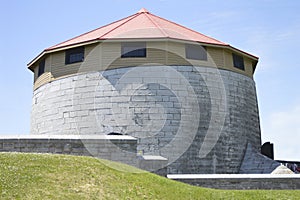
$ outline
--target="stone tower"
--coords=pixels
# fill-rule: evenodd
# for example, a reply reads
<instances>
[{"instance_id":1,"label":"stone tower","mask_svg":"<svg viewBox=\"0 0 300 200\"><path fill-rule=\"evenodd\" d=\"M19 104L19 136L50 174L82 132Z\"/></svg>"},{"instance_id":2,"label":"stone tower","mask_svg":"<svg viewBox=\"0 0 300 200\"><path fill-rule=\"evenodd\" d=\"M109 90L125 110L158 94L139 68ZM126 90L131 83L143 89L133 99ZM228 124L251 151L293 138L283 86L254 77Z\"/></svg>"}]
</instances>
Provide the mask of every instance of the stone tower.
<instances>
[{"instance_id":1,"label":"stone tower","mask_svg":"<svg viewBox=\"0 0 300 200\"><path fill-rule=\"evenodd\" d=\"M31 122L31 134L62 135L92 135L115 134L129 135L138 138L137 155L159 155L168 159L168 173L239 173L248 145L257 151L261 144L261 137L256 92L253 76L258 61L257 57L212 38L150 13L145 8L137 13L46 49L29 63L28 67L34 74L34 89Z\"/></svg>"}]
</instances>

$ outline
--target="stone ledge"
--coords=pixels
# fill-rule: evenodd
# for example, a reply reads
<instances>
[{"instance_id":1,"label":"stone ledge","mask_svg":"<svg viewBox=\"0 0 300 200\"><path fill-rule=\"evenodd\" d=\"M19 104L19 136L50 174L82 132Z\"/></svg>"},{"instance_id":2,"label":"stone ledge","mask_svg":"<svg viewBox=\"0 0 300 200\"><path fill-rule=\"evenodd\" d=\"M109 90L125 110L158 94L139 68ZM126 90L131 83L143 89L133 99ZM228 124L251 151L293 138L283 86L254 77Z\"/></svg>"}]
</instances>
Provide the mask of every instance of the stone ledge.
<instances>
[{"instance_id":1,"label":"stone ledge","mask_svg":"<svg viewBox=\"0 0 300 200\"><path fill-rule=\"evenodd\" d=\"M168 174L167 177L171 179L221 179L219 178L226 179L233 179L231 178L238 179L254 178L256 179L275 178L293 178L300 179L300 174Z\"/></svg>"},{"instance_id":2,"label":"stone ledge","mask_svg":"<svg viewBox=\"0 0 300 200\"><path fill-rule=\"evenodd\" d=\"M164 157L160 156L148 155L145 155L138 157L143 160L154 160L163 161L167 161L168 159Z\"/></svg>"},{"instance_id":3,"label":"stone ledge","mask_svg":"<svg viewBox=\"0 0 300 200\"><path fill-rule=\"evenodd\" d=\"M131 136L123 135L29 135L15 136L11 136L7 135L9 136L0 136L0 140L3 139L7 140L12 139L16 139L20 140L25 139L64 139L87 140L91 139L104 140L130 140L137 141L137 138Z\"/></svg>"},{"instance_id":4,"label":"stone ledge","mask_svg":"<svg viewBox=\"0 0 300 200\"><path fill-rule=\"evenodd\" d=\"M25 135L21 136L0 136L0 152L20 152L29 153L33 152L38 153L52 153L76 155L88 156L92 156L105 159L123 162L123 163L133 165L135 166L137 162L136 158L136 154L137 142L136 138L130 136L116 135L84 135L86 136L78 135Z\"/></svg>"},{"instance_id":5,"label":"stone ledge","mask_svg":"<svg viewBox=\"0 0 300 200\"><path fill-rule=\"evenodd\" d=\"M176 175L174 174L170 174L166 176L170 179L178 181L197 186L210 188L221 189L243 189L241 190L248 189L282 189L286 190L293 189L300 189L300 174L288 174L290 175L282 174L180 174Z\"/></svg>"}]
</instances>

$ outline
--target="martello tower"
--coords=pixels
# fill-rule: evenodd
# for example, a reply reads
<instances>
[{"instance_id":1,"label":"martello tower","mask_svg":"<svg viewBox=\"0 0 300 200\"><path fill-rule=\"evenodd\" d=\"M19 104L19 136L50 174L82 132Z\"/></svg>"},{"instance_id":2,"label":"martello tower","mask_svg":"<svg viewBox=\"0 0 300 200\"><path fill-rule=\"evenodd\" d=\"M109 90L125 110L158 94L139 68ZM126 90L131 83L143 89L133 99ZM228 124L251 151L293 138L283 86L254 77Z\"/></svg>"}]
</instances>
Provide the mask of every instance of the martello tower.
<instances>
[{"instance_id":1,"label":"martello tower","mask_svg":"<svg viewBox=\"0 0 300 200\"><path fill-rule=\"evenodd\" d=\"M28 67L34 74L34 87L31 124L31 134L64 135L84 135L119 134L128 135L138 138L137 154L150 155L161 155L169 160L168 173L239 173L248 147L259 150L261 143L261 138L255 84L253 80L253 75L258 61L257 57L212 38L160 17L142 9L137 13L46 49L29 63Z\"/></svg>"}]
</instances>

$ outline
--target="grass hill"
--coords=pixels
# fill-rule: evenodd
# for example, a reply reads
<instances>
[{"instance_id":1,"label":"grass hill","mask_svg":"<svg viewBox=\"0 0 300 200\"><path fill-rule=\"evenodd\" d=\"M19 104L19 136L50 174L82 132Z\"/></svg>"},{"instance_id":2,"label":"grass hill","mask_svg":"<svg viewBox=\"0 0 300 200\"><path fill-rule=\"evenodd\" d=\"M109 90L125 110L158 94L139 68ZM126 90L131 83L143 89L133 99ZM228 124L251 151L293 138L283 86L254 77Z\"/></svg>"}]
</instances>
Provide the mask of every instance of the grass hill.
<instances>
[{"instance_id":1,"label":"grass hill","mask_svg":"<svg viewBox=\"0 0 300 200\"><path fill-rule=\"evenodd\" d=\"M174 181L149 173L127 173L116 170L103 163L105 162L111 165L117 165L127 170L133 169L132 167L108 161L104 161L97 159L91 157L45 154L2 153L0 153L0 199L93 199L167 199L249 199L299 199L300 195L300 191L288 191L284 190L276 191L253 190L247 191L219 190L196 187Z\"/></svg>"}]
</instances>

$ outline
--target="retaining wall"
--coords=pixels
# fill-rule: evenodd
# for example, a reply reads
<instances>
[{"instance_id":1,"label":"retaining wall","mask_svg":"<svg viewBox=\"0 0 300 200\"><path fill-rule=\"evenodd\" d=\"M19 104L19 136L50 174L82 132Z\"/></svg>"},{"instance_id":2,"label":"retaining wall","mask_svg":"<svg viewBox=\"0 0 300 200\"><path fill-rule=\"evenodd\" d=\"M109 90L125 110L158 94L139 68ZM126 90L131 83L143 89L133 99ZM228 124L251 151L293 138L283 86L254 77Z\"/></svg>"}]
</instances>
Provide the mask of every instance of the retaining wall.
<instances>
[{"instance_id":1,"label":"retaining wall","mask_svg":"<svg viewBox=\"0 0 300 200\"><path fill-rule=\"evenodd\" d=\"M137 154L137 139L129 136L111 135L86 135L82 136L74 135L53 135L49 136L45 135L38 135L34 136L0 136L0 152L12 152L35 153L47 153L64 154L84 156L92 156L98 158L119 162L126 164L164 176L168 175L166 166L168 162L166 158L154 156L145 156ZM124 171L116 166L113 166L118 170Z\"/></svg>"},{"instance_id":2,"label":"retaining wall","mask_svg":"<svg viewBox=\"0 0 300 200\"><path fill-rule=\"evenodd\" d=\"M137 142L135 138L127 136L89 136L81 137L74 135L67 135L61 136L55 135L49 136L44 135L40 136L26 136L16 137L12 136L0 137L0 152L14 152L45 153L68 154L73 155L92 156L104 159L121 162L130 165L137 166L136 152Z\"/></svg>"}]
</instances>

